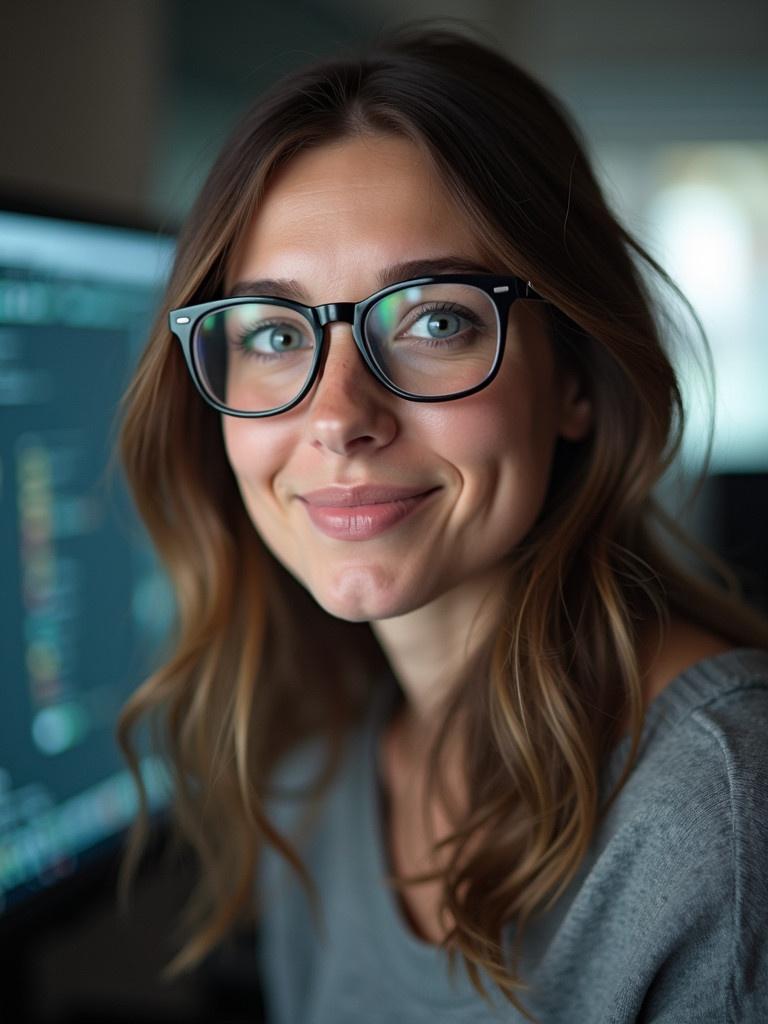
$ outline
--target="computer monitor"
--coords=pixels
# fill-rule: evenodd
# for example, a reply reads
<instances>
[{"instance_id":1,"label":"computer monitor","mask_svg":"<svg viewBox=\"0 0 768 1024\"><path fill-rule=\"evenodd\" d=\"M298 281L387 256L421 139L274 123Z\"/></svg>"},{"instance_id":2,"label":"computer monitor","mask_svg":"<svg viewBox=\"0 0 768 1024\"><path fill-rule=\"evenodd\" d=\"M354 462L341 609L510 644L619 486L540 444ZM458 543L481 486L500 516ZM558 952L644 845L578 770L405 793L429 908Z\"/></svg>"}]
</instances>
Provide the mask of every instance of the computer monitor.
<instances>
[{"instance_id":1,"label":"computer monitor","mask_svg":"<svg viewBox=\"0 0 768 1024\"><path fill-rule=\"evenodd\" d=\"M126 697L149 672L166 639L173 612L171 592L139 524L119 473L111 478L106 467L115 439L117 406L145 340L170 264L174 241L166 234L109 224L16 212L0 208L0 679L0 927L44 892L49 893L120 845L138 809L135 788L113 736L117 714ZM154 816L160 816L167 797L161 769L144 742L142 768Z\"/></svg>"}]
</instances>

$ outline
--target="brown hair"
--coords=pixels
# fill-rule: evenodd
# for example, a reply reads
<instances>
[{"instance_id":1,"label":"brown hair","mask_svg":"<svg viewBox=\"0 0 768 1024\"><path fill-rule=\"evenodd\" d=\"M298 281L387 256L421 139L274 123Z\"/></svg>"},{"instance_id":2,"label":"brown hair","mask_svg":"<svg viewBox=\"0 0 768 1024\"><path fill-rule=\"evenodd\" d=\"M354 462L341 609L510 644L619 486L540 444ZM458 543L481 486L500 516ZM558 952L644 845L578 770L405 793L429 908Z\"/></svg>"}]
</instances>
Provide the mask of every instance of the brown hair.
<instances>
[{"instance_id":1,"label":"brown hair","mask_svg":"<svg viewBox=\"0 0 768 1024\"><path fill-rule=\"evenodd\" d=\"M618 223L605 201L573 125L548 91L488 46L464 34L416 27L401 31L359 57L324 61L281 80L246 116L214 166L181 235L165 304L124 400L120 452L135 502L176 589L177 626L169 658L132 694L121 715L117 735L141 791L132 731L146 716L172 775L177 833L196 851L202 869L183 924L192 934L167 969L171 975L195 965L239 921L254 913L253 884L259 850L268 842L291 863L318 907L315 887L294 845L274 828L264 812L271 771L281 756L312 736L328 738L328 759L308 795L317 802L338 767L343 739L364 712L385 662L368 626L337 621L322 610L265 549L248 517L224 451L219 415L198 397L166 322L166 310L221 296L228 261L255 214L271 174L300 150L363 132L397 133L420 145L477 229L500 272L519 274L551 302L552 341L579 368L593 404L594 430L583 442L560 441L542 514L510 558L505 615L488 655L484 684L457 689L431 754L428 790L440 785L439 756L456 715L466 716L469 811L453 835L438 845L451 850L450 863L438 876L453 925L445 943L452 965L460 953L478 992L485 997L480 967L521 1012L517 958L527 920L552 905L574 876L602 815L624 784L636 758L644 716L637 635L644 622L663 626L676 609L737 644L768 646L768 625L741 600L731 571L705 549L688 541L654 499L653 488L678 451L683 425L682 395L661 339L662 319L645 278L675 285ZM599 806L599 772L628 712L632 741L624 771L604 807ZM124 888L135 870L147 832L144 813L135 824L120 881ZM698 554L723 582L680 562L668 540ZM501 928L515 922L516 946L507 963ZM494 839L471 843L480 830Z\"/></svg>"}]
</instances>

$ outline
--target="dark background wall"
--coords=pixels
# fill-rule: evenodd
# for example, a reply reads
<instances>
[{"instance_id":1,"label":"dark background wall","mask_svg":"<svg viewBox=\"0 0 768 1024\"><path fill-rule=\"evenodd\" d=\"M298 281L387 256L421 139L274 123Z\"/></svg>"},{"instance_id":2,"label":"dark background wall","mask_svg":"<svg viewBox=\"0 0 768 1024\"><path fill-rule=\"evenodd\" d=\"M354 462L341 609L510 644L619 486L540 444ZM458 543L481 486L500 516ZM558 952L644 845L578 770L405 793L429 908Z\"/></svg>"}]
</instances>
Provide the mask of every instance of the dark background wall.
<instances>
[{"instance_id":1,"label":"dark background wall","mask_svg":"<svg viewBox=\"0 0 768 1024\"><path fill-rule=\"evenodd\" d=\"M370 36L408 17L445 15L465 18L485 31L514 58L553 87L566 101L594 143L682 140L768 140L768 6L755 0L697 0L629 2L546 0L480 0L448 3L335 0L216 0L29 0L21 5L3 0L0 39L0 190L142 217L177 221L184 213L220 143L248 102L269 82L284 71Z\"/></svg>"},{"instance_id":2,"label":"dark background wall","mask_svg":"<svg viewBox=\"0 0 768 1024\"><path fill-rule=\"evenodd\" d=\"M307 2L248 0L27 0L23 3L0 4L0 193L21 201L94 212L126 220L172 227L180 222L225 135L252 98L280 73L365 38L408 17L446 15L467 18L564 98L595 148L675 141L768 141L768 5L757 0L609 2L605 0L480 0L449 3L330 0ZM97 902L83 900L54 930L40 936L30 981L41 1018L48 1021L117 1019L118 1005L129 1020L204 1020L210 986L222 983L234 996L231 1010L220 1009L219 1020L257 1019L250 990L247 935L210 974L168 986L158 981L157 970L169 953L168 924L191 882L187 871L154 866L141 880L135 916L128 922L117 921L108 884ZM723 488L712 494L703 518L719 523L720 536L737 547L743 560L766 558L763 523L768 515L765 485L759 493L752 478L731 483L736 501L723 504ZM753 538L732 509L752 509Z\"/></svg>"}]
</instances>

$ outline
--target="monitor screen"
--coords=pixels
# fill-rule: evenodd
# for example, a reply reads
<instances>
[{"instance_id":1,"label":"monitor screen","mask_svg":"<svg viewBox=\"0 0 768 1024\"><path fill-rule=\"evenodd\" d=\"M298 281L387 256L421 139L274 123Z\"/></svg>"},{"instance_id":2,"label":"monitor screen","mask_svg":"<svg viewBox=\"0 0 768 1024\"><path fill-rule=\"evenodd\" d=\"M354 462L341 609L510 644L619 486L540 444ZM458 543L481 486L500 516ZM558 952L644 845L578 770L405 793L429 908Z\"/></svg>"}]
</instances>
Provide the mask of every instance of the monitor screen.
<instances>
[{"instance_id":1,"label":"monitor screen","mask_svg":"<svg viewBox=\"0 0 768 1024\"><path fill-rule=\"evenodd\" d=\"M172 254L173 239L148 231L0 211L0 614L0 701L0 915L76 872L119 840L137 812L137 796L114 737L117 714L126 697L147 675L168 633L173 611L170 590L134 512L120 473L108 474L106 465L115 442L117 407L155 313ZM143 744L142 769L155 813L165 802L162 770Z\"/></svg>"}]
</instances>

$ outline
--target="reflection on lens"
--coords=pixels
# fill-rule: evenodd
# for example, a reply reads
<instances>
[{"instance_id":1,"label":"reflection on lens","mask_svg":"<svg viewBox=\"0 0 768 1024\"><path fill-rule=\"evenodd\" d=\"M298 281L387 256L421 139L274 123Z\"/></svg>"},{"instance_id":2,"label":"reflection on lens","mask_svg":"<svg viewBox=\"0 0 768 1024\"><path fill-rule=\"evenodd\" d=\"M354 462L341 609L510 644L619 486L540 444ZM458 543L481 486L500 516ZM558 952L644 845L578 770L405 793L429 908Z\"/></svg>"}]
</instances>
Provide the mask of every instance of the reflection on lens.
<instances>
[{"instance_id":1,"label":"reflection on lens","mask_svg":"<svg viewBox=\"0 0 768 1024\"><path fill-rule=\"evenodd\" d=\"M498 315L493 300L483 291L473 286L456 284L429 284L405 288L386 295L371 309L364 325L365 335L372 357L383 374L401 390L423 397L455 394L476 387L487 378L493 367L498 349L499 331Z\"/></svg>"},{"instance_id":2,"label":"reflection on lens","mask_svg":"<svg viewBox=\"0 0 768 1024\"><path fill-rule=\"evenodd\" d=\"M264 303L245 302L212 312L196 328L193 340L194 359L204 386L215 400L233 410L241 412L266 412L286 404L298 395L310 374L316 345L312 324L299 313L284 306Z\"/></svg>"}]
</instances>

